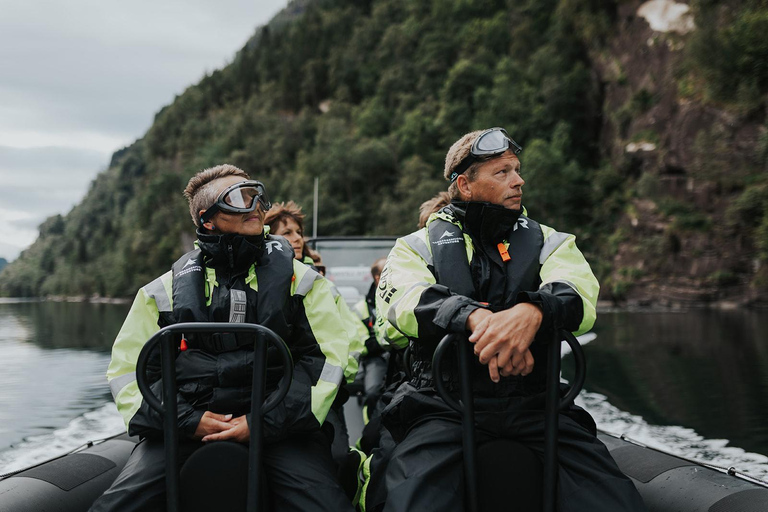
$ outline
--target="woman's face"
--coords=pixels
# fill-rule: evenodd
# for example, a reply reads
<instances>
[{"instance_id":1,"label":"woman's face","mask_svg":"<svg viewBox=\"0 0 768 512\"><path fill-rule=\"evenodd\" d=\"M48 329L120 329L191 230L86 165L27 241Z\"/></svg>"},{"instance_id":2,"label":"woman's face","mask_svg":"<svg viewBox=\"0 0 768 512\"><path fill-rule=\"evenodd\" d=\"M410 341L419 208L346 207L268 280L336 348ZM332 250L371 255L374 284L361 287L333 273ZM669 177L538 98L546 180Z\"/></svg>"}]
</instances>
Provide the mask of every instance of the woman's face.
<instances>
[{"instance_id":1,"label":"woman's face","mask_svg":"<svg viewBox=\"0 0 768 512\"><path fill-rule=\"evenodd\" d=\"M304 242L302 229L300 227L293 218L287 218L282 222L278 223L274 231L272 234L285 237L293 247L296 259L302 259L303 255Z\"/></svg>"}]
</instances>

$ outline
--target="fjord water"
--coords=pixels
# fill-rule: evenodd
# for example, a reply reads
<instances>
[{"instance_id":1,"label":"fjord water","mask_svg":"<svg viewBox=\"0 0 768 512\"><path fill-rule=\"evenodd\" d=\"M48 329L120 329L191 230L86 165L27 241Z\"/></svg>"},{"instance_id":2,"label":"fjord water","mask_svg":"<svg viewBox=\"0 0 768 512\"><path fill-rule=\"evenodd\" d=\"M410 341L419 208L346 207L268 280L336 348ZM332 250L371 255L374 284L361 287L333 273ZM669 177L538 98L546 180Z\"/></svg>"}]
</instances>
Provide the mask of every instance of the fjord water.
<instances>
[{"instance_id":1,"label":"fjord water","mask_svg":"<svg viewBox=\"0 0 768 512\"><path fill-rule=\"evenodd\" d=\"M692 311L688 312L601 312L595 331L597 338L585 347L588 364L587 387L577 401L592 413L601 429L685 456L726 467L731 467L768 481L768 442L768 411L765 406L768 396L768 314L751 311ZM121 432L124 425L112 402L104 374L109 361L111 344L128 310L129 305L46 302L23 302L0 299L0 474L58 455L93 440ZM571 377L571 363L567 356L564 362L564 378Z\"/></svg>"}]
</instances>

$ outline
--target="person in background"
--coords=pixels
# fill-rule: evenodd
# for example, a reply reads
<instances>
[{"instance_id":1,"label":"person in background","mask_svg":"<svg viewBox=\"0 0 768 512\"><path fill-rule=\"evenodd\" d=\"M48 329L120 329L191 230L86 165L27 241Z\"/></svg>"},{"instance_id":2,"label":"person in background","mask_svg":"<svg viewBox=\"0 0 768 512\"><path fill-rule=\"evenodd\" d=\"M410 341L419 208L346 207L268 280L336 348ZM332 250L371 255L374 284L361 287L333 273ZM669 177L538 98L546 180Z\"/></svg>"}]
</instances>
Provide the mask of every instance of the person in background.
<instances>
[{"instance_id":1,"label":"person in background","mask_svg":"<svg viewBox=\"0 0 768 512\"><path fill-rule=\"evenodd\" d=\"M304 239L304 215L300 207L293 201L274 204L265 217L265 224L270 228L270 234L285 237L293 248L295 259L320 271L325 272L319 253L309 248ZM345 380L349 383L353 382L358 371L360 358L365 352L365 341L368 336L368 332L352 312L336 288L332 285L332 289L339 314L343 321L343 327L349 335L349 358L345 375ZM327 421L334 427L335 434L332 449L334 458L340 466L348 463L350 450L347 426L342 407L349 397L348 390L343 386L327 417ZM316 266L316 259L321 265Z\"/></svg>"},{"instance_id":2,"label":"person in background","mask_svg":"<svg viewBox=\"0 0 768 512\"><path fill-rule=\"evenodd\" d=\"M571 234L556 231L529 218L522 204L521 148L501 127L468 133L453 144L446 155L444 177L448 180L451 203L428 217L425 227L396 241L382 273L377 295L377 336L382 342L401 348L411 344L411 380L400 385L381 417L392 442L385 444L366 461L363 508L367 511L463 511L462 429L459 416L435 393L435 378L446 379L449 387L458 388L456 365L447 364L449 370L439 377L434 375L431 363L436 346L448 332L467 336L476 356L471 369L479 443L498 437L517 439L543 458L546 358L553 336L562 328L580 335L593 327L599 285ZM559 414L559 448L558 499L560 512L644 511L644 503L631 481L621 472L603 444L597 439L595 421L580 407L572 405Z\"/></svg>"},{"instance_id":3,"label":"person in background","mask_svg":"<svg viewBox=\"0 0 768 512\"><path fill-rule=\"evenodd\" d=\"M292 248L284 239L264 233L264 215L270 208L264 185L233 165L220 165L195 174L184 191L197 232L197 248L181 257L168 272L141 288L115 341L106 377L129 434L141 437L124 468L110 488L93 504L92 511L130 511L163 510L165 506L165 476L162 416L147 405L139 391L135 372L138 355L147 340L162 327L182 322L245 322L263 325L281 336L291 350L295 365L289 391L282 403L264 416L264 462L271 510L284 511L324 510L329 512L354 509L338 482L330 449L331 439L321 428L342 381L348 358L349 341L345 331L335 329L341 322L329 282L310 268L294 260ZM181 343L177 358L179 453L181 464L204 443L228 440L241 443L249 442L253 354L252 337L221 333L189 335ZM268 361L267 392L275 390L280 374L278 361ZM154 394L160 395L162 385L158 371L148 375ZM151 367L160 367L156 357Z\"/></svg>"},{"instance_id":4,"label":"person in background","mask_svg":"<svg viewBox=\"0 0 768 512\"><path fill-rule=\"evenodd\" d=\"M288 240L294 251L295 258L300 261L309 265L313 264L312 250L306 244L304 238L304 231L303 224L305 216L301 208L293 201L275 203L265 217L265 223L270 229L270 234L278 236L282 236Z\"/></svg>"},{"instance_id":5,"label":"person in background","mask_svg":"<svg viewBox=\"0 0 768 512\"><path fill-rule=\"evenodd\" d=\"M353 309L368 330L368 335L365 344L367 354L362 360L362 369L364 373L364 394L365 398L364 409L364 417L368 417L375 407L384 390L389 354L381 346L377 340L374 331L374 325L376 320L375 299L375 293L379 283L381 272L386 262L386 258L380 258L371 265L371 273L373 281L365 297L356 304Z\"/></svg>"},{"instance_id":6,"label":"person in background","mask_svg":"<svg viewBox=\"0 0 768 512\"><path fill-rule=\"evenodd\" d=\"M425 227L428 219L432 213L434 213L441 209L441 208L450 204L451 200L450 194L446 191L441 191L433 197L421 204L419 208L419 219L417 227L420 229Z\"/></svg>"}]
</instances>

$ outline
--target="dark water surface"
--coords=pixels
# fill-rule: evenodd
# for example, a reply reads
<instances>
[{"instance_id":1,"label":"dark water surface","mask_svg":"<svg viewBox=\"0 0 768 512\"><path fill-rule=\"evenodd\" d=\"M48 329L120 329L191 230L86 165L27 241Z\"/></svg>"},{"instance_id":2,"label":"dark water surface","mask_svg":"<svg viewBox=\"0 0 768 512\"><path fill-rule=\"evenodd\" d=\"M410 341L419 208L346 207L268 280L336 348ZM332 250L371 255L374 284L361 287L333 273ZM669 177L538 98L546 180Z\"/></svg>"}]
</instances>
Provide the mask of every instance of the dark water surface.
<instances>
[{"instance_id":1,"label":"dark water surface","mask_svg":"<svg viewBox=\"0 0 768 512\"><path fill-rule=\"evenodd\" d=\"M656 425L681 425L691 428L706 438L723 438L748 451L768 454L768 331L768 312L735 310L731 311L699 311L685 312L639 313L618 312L601 314L595 329L597 339L584 347L588 365L586 389L606 396L611 404L624 411L641 416L646 422Z\"/></svg>"},{"instance_id":2,"label":"dark water surface","mask_svg":"<svg viewBox=\"0 0 768 512\"><path fill-rule=\"evenodd\" d=\"M116 421L105 419L112 415L119 421L116 410L93 415L111 401L105 375L112 343L128 310L128 305L47 302L12 302L0 300L0 406L0 473L9 470L8 465L20 458L24 460L35 450L34 459L58 454L92 435L103 432L114 433ZM7 452L10 447L17 447L13 455Z\"/></svg>"},{"instance_id":3,"label":"dark water surface","mask_svg":"<svg viewBox=\"0 0 768 512\"><path fill-rule=\"evenodd\" d=\"M601 312L595 331L597 338L585 346L588 368L586 387L578 401L596 418L599 427L678 454L725 466L732 466L768 481L768 442L768 313L751 311L694 311L690 312ZM0 474L64 452L90 440L121 432L124 425L112 402L105 377L111 345L130 305L42 302L16 302L0 299ZM564 378L572 374L568 357L564 363Z\"/></svg>"}]
</instances>

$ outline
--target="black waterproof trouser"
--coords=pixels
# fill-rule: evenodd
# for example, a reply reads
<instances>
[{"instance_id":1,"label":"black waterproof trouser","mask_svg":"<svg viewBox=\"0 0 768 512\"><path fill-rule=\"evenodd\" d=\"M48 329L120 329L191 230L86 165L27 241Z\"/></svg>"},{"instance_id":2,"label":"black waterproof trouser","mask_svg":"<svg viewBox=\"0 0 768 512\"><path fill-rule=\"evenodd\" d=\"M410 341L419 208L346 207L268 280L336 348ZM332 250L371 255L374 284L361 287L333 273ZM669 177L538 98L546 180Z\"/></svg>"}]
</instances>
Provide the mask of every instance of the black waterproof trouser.
<instances>
[{"instance_id":1,"label":"black waterproof trouser","mask_svg":"<svg viewBox=\"0 0 768 512\"><path fill-rule=\"evenodd\" d=\"M336 466L332 459L327 438L321 431L311 434L293 437L274 443L264 444L263 462L266 472L270 506L269 510L283 512L325 511L329 512L344 511L353 512L353 507L336 480ZM144 440L137 444L126 465L113 484L92 506L90 512L101 512L164 511L166 498L165 484L164 450L162 441ZM202 443L184 440L179 443L179 460L183 464Z\"/></svg>"},{"instance_id":2,"label":"black waterproof trouser","mask_svg":"<svg viewBox=\"0 0 768 512\"><path fill-rule=\"evenodd\" d=\"M343 463L346 459L349 449L348 431L344 414L343 406L337 407L334 405L329 411L324 422L333 426L334 434L333 441L331 445L332 458L338 464Z\"/></svg>"},{"instance_id":3,"label":"black waterproof trouser","mask_svg":"<svg viewBox=\"0 0 768 512\"><path fill-rule=\"evenodd\" d=\"M365 490L365 512L393 512L420 511L459 512L465 510L462 441L461 423L451 419L434 418L424 420L413 427L401 442L396 444L386 432L382 437L381 448L374 451L370 464L370 479ZM589 430L569 416L560 414L558 455L559 461L558 500L560 512L641 512L646 510L643 500L630 480L623 475L605 447ZM509 415L499 413L478 415L478 429L476 435L478 445L499 437L506 437L521 442L543 458L544 447L544 427L543 414ZM514 505L514 482L510 482L507 488L498 490L512 510Z\"/></svg>"}]
</instances>

